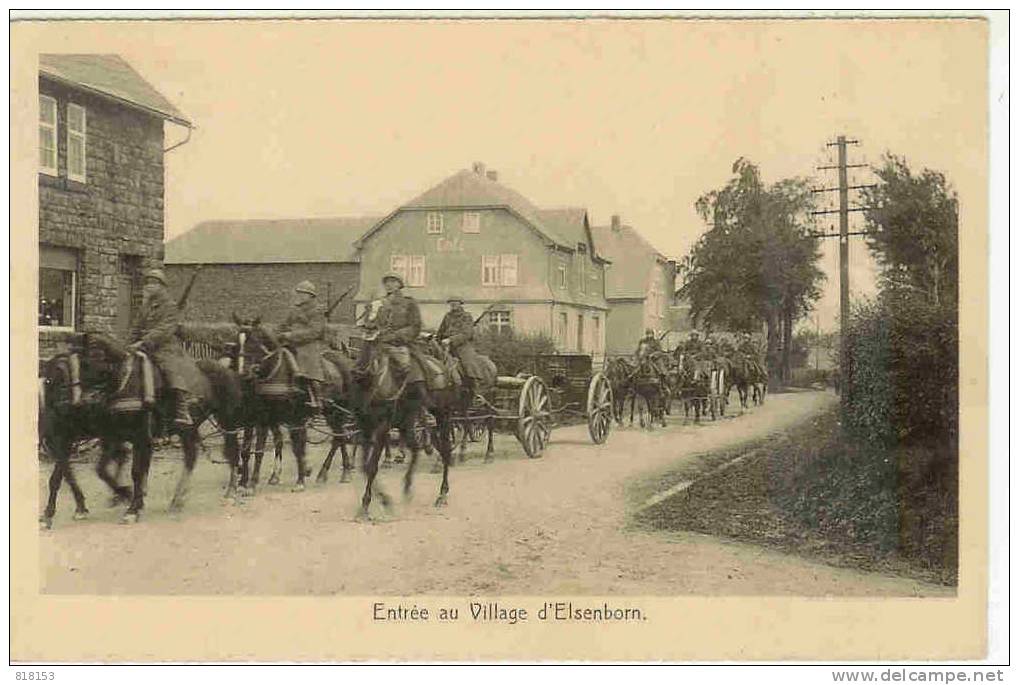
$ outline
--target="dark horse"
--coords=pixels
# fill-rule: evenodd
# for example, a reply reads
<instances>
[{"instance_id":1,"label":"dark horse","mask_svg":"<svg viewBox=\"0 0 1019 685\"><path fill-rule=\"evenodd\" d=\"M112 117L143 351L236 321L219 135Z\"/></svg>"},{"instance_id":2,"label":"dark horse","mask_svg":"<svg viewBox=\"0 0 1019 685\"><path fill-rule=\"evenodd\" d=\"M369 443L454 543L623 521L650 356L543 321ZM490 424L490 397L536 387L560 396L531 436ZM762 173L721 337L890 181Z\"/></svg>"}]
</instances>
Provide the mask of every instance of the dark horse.
<instances>
[{"instance_id":1,"label":"dark horse","mask_svg":"<svg viewBox=\"0 0 1019 685\"><path fill-rule=\"evenodd\" d=\"M711 362L677 350L674 354L677 387L675 393L683 403L685 416L689 417L691 406L694 410L695 422L699 422L701 413L706 411L711 391L711 383L713 367Z\"/></svg>"},{"instance_id":2,"label":"dark horse","mask_svg":"<svg viewBox=\"0 0 1019 685\"><path fill-rule=\"evenodd\" d=\"M367 372L356 374L351 401L364 443L364 467L366 485L358 518L367 521L373 495L377 495L387 510L391 505L391 500L376 480L380 459L389 432L394 427L398 429L402 439L412 452L404 478L403 495L409 497L412 490L413 475L420 451L414 424L423 408L435 418L435 440L442 462L442 480L435 506L443 506L448 503L449 483L449 470L452 460L451 428L453 416L463 409L465 391L449 382L444 389L427 389L418 359L413 359L411 372L401 385L397 384L389 368L388 362L374 338L366 338Z\"/></svg>"},{"instance_id":3,"label":"dark horse","mask_svg":"<svg viewBox=\"0 0 1019 685\"><path fill-rule=\"evenodd\" d=\"M626 400L633 389L634 365L626 359L621 357L613 357L606 363L605 374L611 386L613 395L613 415L618 425L622 426Z\"/></svg>"},{"instance_id":4,"label":"dark horse","mask_svg":"<svg viewBox=\"0 0 1019 685\"><path fill-rule=\"evenodd\" d=\"M171 510L180 509L183 505L198 452L198 427L212 415L224 432L224 454L232 469L226 495L233 495L238 448L236 432L241 401L240 382L235 373L213 361L197 361L204 383L191 410L193 426L181 429L173 425L174 411L172 393L164 392L161 375L140 356L129 352L117 340L98 334L87 335L69 352L55 356L43 365L40 428L40 440L55 462L49 485L49 499L40 520L44 527L51 527L56 508L56 499L63 479L68 481L76 502L75 519L84 518L88 513L83 493L78 485L70 463L70 455L75 444L98 437L102 447L102 455L96 467L97 474L114 491L111 507L126 501L129 505L121 520L126 523L137 522L144 507L144 499L155 437L172 433L179 436L184 454L184 466L170 506ZM124 443L132 443L132 487L121 486L117 477L126 455L122 451ZM108 472L111 460L119 464L116 475Z\"/></svg>"},{"instance_id":5,"label":"dark horse","mask_svg":"<svg viewBox=\"0 0 1019 685\"><path fill-rule=\"evenodd\" d=\"M231 365L241 375L244 385L244 413L242 421L246 429L240 460L240 483L245 493L253 493L259 484L262 457L267 434L271 430L275 435L280 424L286 425L297 464L297 478L293 490L304 491L306 478L312 473L306 462L308 422L320 410L325 419L332 437L332 446L318 477L319 482L325 482L335 452L341 448L343 463L342 482L348 482L353 468L353 458L347 451L347 437L350 433L353 415L346 407L352 383L350 373L352 362L340 352L332 350L323 353L323 366L328 377L320 392L321 410L308 406L297 384L294 356L287 348L280 346L278 338L257 319L244 321L234 315L238 328L238 339ZM249 470L251 430L255 432L256 439L254 468ZM283 451L277 441L277 456Z\"/></svg>"},{"instance_id":6,"label":"dark horse","mask_svg":"<svg viewBox=\"0 0 1019 685\"><path fill-rule=\"evenodd\" d=\"M639 357L633 371L631 400L630 423L633 423L634 408L638 401L642 403L647 410L646 417L643 409L640 413L640 419L641 427L651 429L657 421L663 427L667 426L665 417L667 397L671 399L671 394L667 389L668 377L667 373L657 362L654 356L649 354Z\"/></svg>"}]
</instances>

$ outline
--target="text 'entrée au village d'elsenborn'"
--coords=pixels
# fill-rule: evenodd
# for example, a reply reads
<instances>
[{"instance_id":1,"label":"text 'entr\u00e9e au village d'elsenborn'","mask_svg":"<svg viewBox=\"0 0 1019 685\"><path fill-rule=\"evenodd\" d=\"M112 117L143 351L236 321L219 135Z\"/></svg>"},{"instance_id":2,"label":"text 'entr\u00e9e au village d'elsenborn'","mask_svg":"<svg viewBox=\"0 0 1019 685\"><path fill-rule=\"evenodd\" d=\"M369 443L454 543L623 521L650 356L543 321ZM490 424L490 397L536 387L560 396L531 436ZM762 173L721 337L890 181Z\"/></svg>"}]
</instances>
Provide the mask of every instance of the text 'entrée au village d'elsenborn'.
<instances>
[{"instance_id":1,"label":"text 'entr\u00e9e au village d'elsenborn'","mask_svg":"<svg viewBox=\"0 0 1019 685\"><path fill-rule=\"evenodd\" d=\"M403 622L456 621L463 619L479 622L517 624L535 620L549 622L592 622L645 621L647 616L642 609L630 607L615 607L605 602L591 606L580 605L573 602L545 602L537 609L518 606L510 606L497 602L470 602L465 606L426 607L415 604L408 605L400 604L389 605L383 602L373 602L372 607L372 619L376 622Z\"/></svg>"}]
</instances>

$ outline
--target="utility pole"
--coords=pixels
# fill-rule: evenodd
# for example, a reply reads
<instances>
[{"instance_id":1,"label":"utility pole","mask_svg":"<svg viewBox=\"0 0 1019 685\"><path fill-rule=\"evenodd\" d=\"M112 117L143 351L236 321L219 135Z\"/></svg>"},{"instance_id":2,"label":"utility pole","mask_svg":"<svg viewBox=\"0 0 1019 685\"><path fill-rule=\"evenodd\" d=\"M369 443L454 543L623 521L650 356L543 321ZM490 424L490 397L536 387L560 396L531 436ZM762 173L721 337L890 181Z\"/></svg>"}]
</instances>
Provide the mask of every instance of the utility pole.
<instances>
[{"instance_id":1,"label":"utility pole","mask_svg":"<svg viewBox=\"0 0 1019 685\"><path fill-rule=\"evenodd\" d=\"M834 142L827 143L827 147L837 147L838 156L836 165L820 166L818 170L838 170L838 187L824 187L812 189L814 193L839 192L839 210L813 211L812 215L825 215L837 213L839 217L839 233L813 233L813 237L822 238L839 237L840 288L840 367L846 358L846 331L849 319L849 235L868 235L868 231L849 232L849 213L865 211L866 207L850 207L849 202L849 191L877 187L873 184L865 185L849 185L848 176L848 169L866 167L865 164L848 164L847 145L859 145L861 141L848 139L843 135L839 135Z\"/></svg>"}]
</instances>

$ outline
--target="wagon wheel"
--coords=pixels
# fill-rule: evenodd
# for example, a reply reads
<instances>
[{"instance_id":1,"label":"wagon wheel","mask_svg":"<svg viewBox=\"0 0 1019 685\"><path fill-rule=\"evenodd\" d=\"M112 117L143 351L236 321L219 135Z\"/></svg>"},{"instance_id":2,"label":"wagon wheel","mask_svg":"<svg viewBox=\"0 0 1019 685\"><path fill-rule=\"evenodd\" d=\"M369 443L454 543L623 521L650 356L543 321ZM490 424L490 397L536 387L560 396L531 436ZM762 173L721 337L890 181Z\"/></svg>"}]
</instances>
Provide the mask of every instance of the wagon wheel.
<instances>
[{"instance_id":1,"label":"wagon wheel","mask_svg":"<svg viewBox=\"0 0 1019 685\"><path fill-rule=\"evenodd\" d=\"M601 373L596 373L589 385L587 401L587 413L589 432L594 444L603 444L606 440L611 429L613 414L613 395L611 386L607 378Z\"/></svg>"},{"instance_id":2,"label":"wagon wheel","mask_svg":"<svg viewBox=\"0 0 1019 685\"><path fill-rule=\"evenodd\" d=\"M517 429L517 438L530 458L536 458L540 456L548 442L551 430L550 426L549 395L545 385L538 376L528 378L520 394Z\"/></svg>"}]
</instances>

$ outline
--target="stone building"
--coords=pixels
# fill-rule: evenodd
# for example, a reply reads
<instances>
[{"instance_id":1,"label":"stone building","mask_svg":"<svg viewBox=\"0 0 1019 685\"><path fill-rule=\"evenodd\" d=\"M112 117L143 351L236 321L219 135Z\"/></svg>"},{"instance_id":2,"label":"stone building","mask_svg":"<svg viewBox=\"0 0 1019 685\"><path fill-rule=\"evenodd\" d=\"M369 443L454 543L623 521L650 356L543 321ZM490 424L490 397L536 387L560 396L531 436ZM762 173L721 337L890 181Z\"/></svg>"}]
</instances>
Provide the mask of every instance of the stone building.
<instances>
[{"instance_id":1,"label":"stone building","mask_svg":"<svg viewBox=\"0 0 1019 685\"><path fill-rule=\"evenodd\" d=\"M258 315L266 322L278 322L286 316L293 287L302 280L312 280L319 293L319 299L326 308L347 291L347 295L332 311L329 321L339 323L352 323L354 318L354 292L357 288L359 268L353 244L379 217L224 221L204 221L186 233L168 241L165 248L165 267L172 291L182 293L197 268L201 267L188 298L184 315L189 321L228 322L233 312L246 316Z\"/></svg>"},{"instance_id":2,"label":"stone building","mask_svg":"<svg viewBox=\"0 0 1019 685\"><path fill-rule=\"evenodd\" d=\"M191 122L117 55L41 55L39 63L39 298L38 321L41 359L58 350L61 341L76 331L95 331L123 335L129 330L132 315L140 302L140 277L145 269L161 265L164 228L164 124L168 122L184 128L190 134Z\"/></svg>"}]
</instances>

